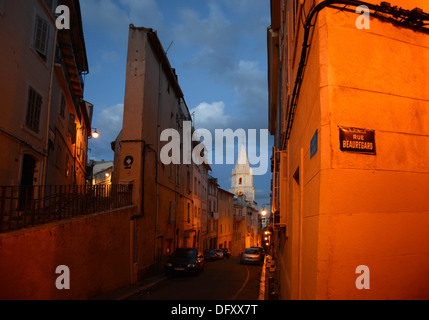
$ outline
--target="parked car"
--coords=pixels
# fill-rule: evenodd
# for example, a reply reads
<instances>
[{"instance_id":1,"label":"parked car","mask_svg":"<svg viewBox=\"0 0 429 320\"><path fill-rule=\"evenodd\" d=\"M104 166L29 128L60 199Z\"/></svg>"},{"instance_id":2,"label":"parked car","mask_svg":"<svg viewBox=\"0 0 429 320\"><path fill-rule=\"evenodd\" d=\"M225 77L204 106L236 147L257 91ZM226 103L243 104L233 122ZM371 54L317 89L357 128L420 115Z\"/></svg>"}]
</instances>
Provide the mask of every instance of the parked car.
<instances>
[{"instance_id":1,"label":"parked car","mask_svg":"<svg viewBox=\"0 0 429 320\"><path fill-rule=\"evenodd\" d=\"M216 252L218 259L223 259L224 257L223 250L221 249L217 249Z\"/></svg>"},{"instance_id":2,"label":"parked car","mask_svg":"<svg viewBox=\"0 0 429 320\"><path fill-rule=\"evenodd\" d=\"M231 254L229 250L229 249L226 248L224 249L223 250L224 257L229 258Z\"/></svg>"},{"instance_id":3,"label":"parked car","mask_svg":"<svg viewBox=\"0 0 429 320\"><path fill-rule=\"evenodd\" d=\"M211 250L209 250L205 251L204 256L205 261L210 261L217 260L218 258L215 250L213 249Z\"/></svg>"},{"instance_id":4,"label":"parked car","mask_svg":"<svg viewBox=\"0 0 429 320\"><path fill-rule=\"evenodd\" d=\"M261 260L264 261L265 255L265 249L262 247L252 247L250 248L255 248L259 249L259 250L261 254Z\"/></svg>"},{"instance_id":5,"label":"parked car","mask_svg":"<svg viewBox=\"0 0 429 320\"><path fill-rule=\"evenodd\" d=\"M261 256L260 250L257 248L246 248L244 252L241 256L240 263L242 264L246 263L253 264L261 264L262 261Z\"/></svg>"},{"instance_id":6,"label":"parked car","mask_svg":"<svg viewBox=\"0 0 429 320\"><path fill-rule=\"evenodd\" d=\"M165 264L164 269L167 274L176 273L190 273L197 274L204 269L205 260L203 255L199 251L198 249L192 248L177 248L173 253L168 259Z\"/></svg>"}]
</instances>

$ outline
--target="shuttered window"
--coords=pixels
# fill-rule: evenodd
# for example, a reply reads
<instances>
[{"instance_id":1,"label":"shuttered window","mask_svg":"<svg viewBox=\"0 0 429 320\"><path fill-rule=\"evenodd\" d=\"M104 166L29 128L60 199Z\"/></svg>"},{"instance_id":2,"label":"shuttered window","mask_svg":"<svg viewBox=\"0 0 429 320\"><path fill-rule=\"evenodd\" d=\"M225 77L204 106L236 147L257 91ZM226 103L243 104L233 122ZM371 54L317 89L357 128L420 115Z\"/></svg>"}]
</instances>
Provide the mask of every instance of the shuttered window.
<instances>
[{"instance_id":1,"label":"shuttered window","mask_svg":"<svg viewBox=\"0 0 429 320\"><path fill-rule=\"evenodd\" d=\"M75 115L71 114L69 114L69 121L67 134L71 137L71 140L72 144L75 144L76 140L77 128L75 121Z\"/></svg>"},{"instance_id":2,"label":"shuttered window","mask_svg":"<svg viewBox=\"0 0 429 320\"><path fill-rule=\"evenodd\" d=\"M60 114L63 119L65 118L66 101L64 96L65 95L61 94L60 107Z\"/></svg>"},{"instance_id":3,"label":"shuttered window","mask_svg":"<svg viewBox=\"0 0 429 320\"><path fill-rule=\"evenodd\" d=\"M29 89L28 98L27 112L26 117L26 121L25 123L28 128L37 133L39 133L41 109L43 100L41 95L34 90L34 89L30 87Z\"/></svg>"},{"instance_id":4,"label":"shuttered window","mask_svg":"<svg viewBox=\"0 0 429 320\"><path fill-rule=\"evenodd\" d=\"M34 48L42 57L46 57L47 55L47 51L49 32L49 28L48 21L42 18L38 15L36 15L36 19L34 35L33 44Z\"/></svg>"},{"instance_id":5,"label":"shuttered window","mask_svg":"<svg viewBox=\"0 0 429 320\"><path fill-rule=\"evenodd\" d=\"M3 16L4 14L4 0L0 0L0 16Z\"/></svg>"}]
</instances>

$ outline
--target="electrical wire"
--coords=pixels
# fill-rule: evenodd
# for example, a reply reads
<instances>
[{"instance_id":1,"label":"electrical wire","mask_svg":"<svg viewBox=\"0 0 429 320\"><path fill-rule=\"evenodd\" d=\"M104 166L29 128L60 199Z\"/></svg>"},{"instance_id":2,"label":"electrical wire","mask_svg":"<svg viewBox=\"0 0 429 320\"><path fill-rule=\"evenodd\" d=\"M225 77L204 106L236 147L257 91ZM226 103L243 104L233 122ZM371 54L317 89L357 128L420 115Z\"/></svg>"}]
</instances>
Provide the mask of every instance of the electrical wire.
<instances>
[{"instance_id":1,"label":"electrical wire","mask_svg":"<svg viewBox=\"0 0 429 320\"><path fill-rule=\"evenodd\" d=\"M291 100L288 110L286 134L285 133L281 148L286 149L288 140L289 140L297 105L302 82L310 48L311 46L314 30L310 38L310 30L315 26L319 12L328 7L340 10L345 10L355 12L347 8L349 6L359 7L364 6L373 11L373 16L397 25L417 31L421 31L429 34L429 29L424 27L428 25L425 21L429 21L429 14L424 12L420 9L416 8L412 10L408 10L392 6L386 2L382 2L378 5L355 0L326 0L314 6L305 18L304 29L304 37L299 65ZM337 5L344 5L343 8L337 7ZM314 18L314 24L311 23ZM386 16L382 15L381 13L385 14Z\"/></svg>"}]
</instances>

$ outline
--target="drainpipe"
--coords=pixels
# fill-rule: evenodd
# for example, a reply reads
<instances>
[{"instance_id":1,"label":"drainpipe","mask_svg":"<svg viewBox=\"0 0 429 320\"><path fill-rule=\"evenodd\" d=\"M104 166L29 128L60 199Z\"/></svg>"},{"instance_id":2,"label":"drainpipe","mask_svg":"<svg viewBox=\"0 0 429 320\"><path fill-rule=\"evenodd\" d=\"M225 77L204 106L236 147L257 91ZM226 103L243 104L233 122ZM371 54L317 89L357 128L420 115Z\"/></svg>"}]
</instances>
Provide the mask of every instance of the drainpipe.
<instances>
[{"instance_id":1,"label":"drainpipe","mask_svg":"<svg viewBox=\"0 0 429 320\"><path fill-rule=\"evenodd\" d=\"M49 150L48 151L49 143L50 115L52 100L52 95L53 77L55 61L55 55L57 40L58 30L55 26L55 31L54 35L52 52L51 59L50 78L48 98L47 114L46 121L46 131L45 146L43 151L44 153L44 162L41 185L46 185L46 179L48 162L48 158Z\"/></svg>"},{"instance_id":2,"label":"drainpipe","mask_svg":"<svg viewBox=\"0 0 429 320\"><path fill-rule=\"evenodd\" d=\"M142 143L143 143L141 166L141 180L142 182L140 198L141 204L140 203L141 209L141 215L144 216L145 212L144 204L145 186L145 170L146 154L146 150L147 146L145 141L143 139Z\"/></svg>"},{"instance_id":3,"label":"drainpipe","mask_svg":"<svg viewBox=\"0 0 429 320\"><path fill-rule=\"evenodd\" d=\"M136 230L136 222L134 218L132 217L130 221L130 284L135 284L137 281L137 275L138 263L136 257L136 243L135 238L137 233Z\"/></svg>"},{"instance_id":4,"label":"drainpipe","mask_svg":"<svg viewBox=\"0 0 429 320\"><path fill-rule=\"evenodd\" d=\"M160 149L160 120L161 98L161 86L162 84L161 79L161 75L163 60L161 60L159 64L158 81L158 94L157 127L157 151L155 152L156 174L156 217L155 232L154 253L155 268L158 269L157 253L158 245L157 241L158 235L159 210L159 169L159 163L160 159L158 158Z\"/></svg>"},{"instance_id":5,"label":"drainpipe","mask_svg":"<svg viewBox=\"0 0 429 320\"><path fill-rule=\"evenodd\" d=\"M298 273L298 299L301 300L302 290L302 249L303 245L302 243L303 221L303 207L304 203L303 199L304 193L304 151L302 147L301 149L300 162L301 162L299 171L300 179L300 199L299 222L299 250Z\"/></svg>"}]
</instances>

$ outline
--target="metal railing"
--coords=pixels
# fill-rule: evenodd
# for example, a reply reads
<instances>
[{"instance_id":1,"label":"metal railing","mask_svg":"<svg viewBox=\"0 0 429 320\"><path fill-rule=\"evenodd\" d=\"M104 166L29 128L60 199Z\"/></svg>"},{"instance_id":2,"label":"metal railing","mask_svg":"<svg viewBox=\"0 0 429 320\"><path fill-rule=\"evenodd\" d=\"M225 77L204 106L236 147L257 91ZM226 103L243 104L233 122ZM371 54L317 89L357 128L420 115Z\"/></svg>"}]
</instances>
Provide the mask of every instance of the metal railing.
<instances>
[{"instance_id":1,"label":"metal railing","mask_svg":"<svg viewBox=\"0 0 429 320\"><path fill-rule=\"evenodd\" d=\"M89 185L65 185L60 186L0 186L0 233L30 227L64 219L110 210L130 205L132 204L132 185L97 185L93 186Z\"/></svg>"},{"instance_id":2,"label":"metal railing","mask_svg":"<svg viewBox=\"0 0 429 320\"><path fill-rule=\"evenodd\" d=\"M236 221L243 221L245 220L245 216L237 214L234 213L233 216L233 220Z\"/></svg>"}]
</instances>

